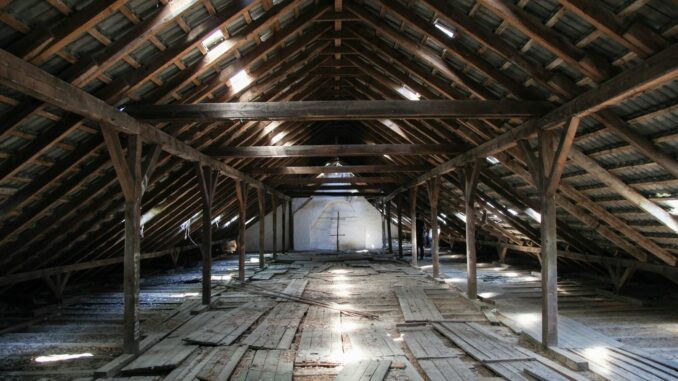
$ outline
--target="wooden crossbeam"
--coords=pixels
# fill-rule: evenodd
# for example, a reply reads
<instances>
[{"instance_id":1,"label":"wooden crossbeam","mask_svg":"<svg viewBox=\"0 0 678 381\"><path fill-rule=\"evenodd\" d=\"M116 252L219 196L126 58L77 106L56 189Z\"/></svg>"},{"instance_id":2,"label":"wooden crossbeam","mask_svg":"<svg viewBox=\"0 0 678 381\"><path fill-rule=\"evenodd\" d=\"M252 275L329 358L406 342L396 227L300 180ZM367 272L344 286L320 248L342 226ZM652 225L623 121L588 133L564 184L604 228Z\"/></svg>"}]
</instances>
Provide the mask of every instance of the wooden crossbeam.
<instances>
[{"instance_id":1,"label":"wooden crossbeam","mask_svg":"<svg viewBox=\"0 0 678 381\"><path fill-rule=\"evenodd\" d=\"M275 181L276 184L295 185L318 184L342 184L346 183L353 184L374 184L393 183L397 183L400 181L393 177L357 177L335 178L322 178L312 177L310 178L285 178Z\"/></svg>"},{"instance_id":2,"label":"wooden crossbeam","mask_svg":"<svg viewBox=\"0 0 678 381\"><path fill-rule=\"evenodd\" d=\"M423 155L432 154L453 155L460 151L460 146L448 144L419 144L346 144L344 145L318 145L296 146L261 146L239 147L225 147L210 152L211 156L222 158L275 158L298 157L337 157L360 156L405 155Z\"/></svg>"},{"instance_id":3,"label":"wooden crossbeam","mask_svg":"<svg viewBox=\"0 0 678 381\"><path fill-rule=\"evenodd\" d=\"M271 188L259 181L201 152L171 135L152 126L141 122L123 112L121 112L100 99L67 83L3 50L0 50L0 83L4 85L33 97L84 117L111 127L126 134L139 135L144 142L158 145L166 152L192 162L199 162L204 166L211 167L229 177L243 181L257 188L265 189L268 193L277 192L280 198L287 198L287 196Z\"/></svg>"},{"instance_id":4,"label":"wooden crossbeam","mask_svg":"<svg viewBox=\"0 0 678 381\"><path fill-rule=\"evenodd\" d=\"M351 101L260 102L219 103L168 105L135 105L127 107L125 111L136 118L149 121L198 121L203 122L233 120L278 120L301 121L340 120L369 120L389 118L398 119L439 119L444 118L471 119L488 119L533 118L545 114L550 108L549 103L507 100L491 101L461 100L432 100L412 101L390 100L358 100Z\"/></svg>"},{"instance_id":5,"label":"wooden crossbeam","mask_svg":"<svg viewBox=\"0 0 678 381\"><path fill-rule=\"evenodd\" d=\"M413 165L406 166L388 165L345 165L343 166L298 166L276 167L254 168L247 172L254 175L264 174L269 175L295 175L314 174L347 173L389 173L412 172L423 172L431 168L429 166Z\"/></svg>"}]
</instances>

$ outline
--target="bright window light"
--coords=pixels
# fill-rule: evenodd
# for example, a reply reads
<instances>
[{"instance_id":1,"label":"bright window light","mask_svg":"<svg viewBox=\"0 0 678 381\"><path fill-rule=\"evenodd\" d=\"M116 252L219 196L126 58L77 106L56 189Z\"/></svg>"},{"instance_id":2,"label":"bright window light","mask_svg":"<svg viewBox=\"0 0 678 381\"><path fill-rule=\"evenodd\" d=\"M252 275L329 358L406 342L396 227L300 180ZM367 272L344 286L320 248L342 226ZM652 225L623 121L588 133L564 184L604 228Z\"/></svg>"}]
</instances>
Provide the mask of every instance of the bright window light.
<instances>
[{"instance_id":1,"label":"bright window light","mask_svg":"<svg viewBox=\"0 0 678 381\"><path fill-rule=\"evenodd\" d=\"M229 82L234 92L239 92L245 88L252 83L253 79L245 69L243 69L232 77L230 78Z\"/></svg>"},{"instance_id":2,"label":"bright window light","mask_svg":"<svg viewBox=\"0 0 678 381\"><path fill-rule=\"evenodd\" d=\"M203 47L208 50L216 44L224 40L224 36L221 30L216 30L205 38L202 42Z\"/></svg>"},{"instance_id":3,"label":"bright window light","mask_svg":"<svg viewBox=\"0 0 678 381\"><path fill-rule=\"evenodd\" d=\"M464 222L466 222L466 218L465 214L461 213L455 213L455 215L456 217Z\"/></svg>"},{"instance_id":4,"label":"bright window light","mask_svg":"<svg viewBox=\"0 0 678 381\"><path fill-rule=\"evenodd\" d=\"M277 143L281 140L283 139L286 134L284 131L282 132L280 132L274 136L271 140L272 144L276 144Z\"/></svg>"},{"instance_id":5,"label":"bright window light","mask_svg":"<svg viewBox=\"0 0 678 381\"><path fill-rule=\"evenodd\" d=\"M438 29L451 38L455 38L456 34L456 32L453 28L441 23L440 20L436 20L434 24L437 29Z\"/></svg>"},{"instance_id":6,"label":"bright window light","mask_svg":"<svg viewBox=\"0 0 678 381\"><path fill-rule=\"evenodd\" d=\"M487 156L486 159L490 164L494 165L499 163L499 160L493 156Z\"/></svg>"},{"instance_id":7,"label":"bright window light","mask_svg":"<svg viewBox=\"0 0 678 381\"><path fill-rule=\"evenodd\" d=\"M526 214L533 219L538 222L541 222L541 217L540 213L537 212L531 208L529 208L525 210L525 212Z\"/></svg>"},{"instance_id":8,"label":"bright window light","mask_svg":"<svg viewBox=\"0 0 678 381\"><path fill-rule=\"evenodd\" d=\"M417 93L413 91L405 86L401 86L397 91L406 98L413 101L417 101L420 100L420 94Z\"/></svg>"},{"instance_id":9,"label":"bright window light","mask_svg":"<svg viewBox=\"0 0 678 381\"><path fill-rule=\"evenodd\" d=\"M52 362L63 361L73 359L82 358L93 357L93 353L81 353L77 354L57 354L51 355L39 356L33 361L40 363Z\"/></svg>"},{"instance_id":10,"label":"bright window light","mask_svg":"<svg viewBox=\"0 0 678 381\"><path fill-rule=\"evenodd\" d=\"M678 199L673 199L675 200L669 200L665 201L666 205L670 208L669 213L673 215L678 215Z\"/></svg>"},{"instance_id":11,"label":"bright window light","mask_svg":"<svg viewBox=\"0 0 678 381\"><path fill-rule=\"evenodd\" d=\"M514 210L509 208L508 211L508 212L514 216L518 215L518 212Z\"/></svg>"}]
</instances>

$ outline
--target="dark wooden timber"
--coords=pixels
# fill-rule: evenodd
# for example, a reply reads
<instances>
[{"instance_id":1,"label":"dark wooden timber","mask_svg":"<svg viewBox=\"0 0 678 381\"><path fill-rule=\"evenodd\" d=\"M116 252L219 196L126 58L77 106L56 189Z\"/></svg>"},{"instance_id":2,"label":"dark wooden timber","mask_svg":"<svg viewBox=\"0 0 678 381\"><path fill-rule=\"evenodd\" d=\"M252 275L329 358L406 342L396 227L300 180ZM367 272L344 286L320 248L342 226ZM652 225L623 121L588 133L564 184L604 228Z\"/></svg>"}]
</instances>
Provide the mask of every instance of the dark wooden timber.
<instances>
[{"instance_id":1,"label":"dark wooden timber","mask_svg":"<svg viewBox=\"0 0 678 381\"><path fill-rule=\"evenodd\" d=\"M162 121L207 122L237 120L275 120L298 121L343 120L371 120L388 118L397 119L492 119L531 118L540 116L548 112L551 107L549 103L507 100L491 101L461 100L422 100L418 101L384 100L359 100L355 101L328 101L208 103L185 105L135 105L127 107L125 111L136 118L148 121Z\"/></svg>"},{"instance_id":2,"label":"dark wooden timber","mask_svg":"<svg viewBox=\"0 0 678 381\"><path fill-rule=\"evenodd\" d=\"M295 185L318 184L372 184L395 183L399 182L398 178L390 177L357 177L335 178L323 178L312 177L308 178L284 178L276 180L276 184Z\"/></svg>"},{"instance_id":3,"label":"dark wooden timber","mask_svg":"<svg viewBox=\"0 0 678 381\"><path fill-rule=\"evenodd\" d=\"M263 269L265 264L264 252L265 236L265 195L263 191L257 188L258 207L259 215L259 267Z\"/></svg>"},{"instance_id":4,"label":"dark wooden timber","mask_svg":"<svg viewBox=\"0 0 678 381\"><path fill-rule=\"evenodd\" d=\"M461 152L462 146L450 144L344 144L342 145L270 146L224 147L210 152L213 157L228 158L276 158L299 157L338 157L361 156L404 155L423 155L432 154L453 155Z\"/></svg>"},{"instance_id":5,"label":"dark wooden timber","mask_svg":"<svg viewBox=\"0 0 678 381\"><path fill-rule=\"evenodd\" d=\"M417 197L418 185L416 185L411 188L410 197L410 207L411 229L410 227L411 235L411 262L412 266L416 267L418 259L417 254L417 212L416 208L417 204Z\"/></svg>"},{"instance_id":6,"label":"dark wooden timber","mask_svg":"<svg viewBox=\"0 0 678 381\"><path fill-rule=\"evenodd\" d=\"M202 203L202 240L201 244L202 264L202 303L208 306L211 302L211 275L212 253L212 207L218 179L218 172L212 170L208 167L202 167L197 164L196 169L198 177Z\"/></svg>"},{"instance_id":7,"label":"dark wooden timber","mask_svg":"<svg viewBox=\"0 0 678 381\"><path fill-rule=\"evenodd\" d=\"M140 277L141 208L142 188L142 167L141 160L142 145L141 138L137 135L129 135L127 141L127 155L123 151L117 131L102 125L102 134L120 184L123 191L125 202L124 209L125 213L124 224L125 237L124 244L124 250L123 299L124 303L123 320L123 352L132 354L138 352L141 334L140 329L139 297Z\"/></svg>"},{"instance_id":8,"label":"dark wooden timber","mask_svg":"<svg viewBox=\"0 0 678 381\"><path fill-rule=\"evenodd\" d=\"M245 280L245 256L246 252L245 241L246 224L247 196L247 185L239 180L236 180L235 186L239 209L238 248L238 260L239 280L243 283Z\"/></svg>"},{"instance_id":9,"label":"dark wooden timber","mask_svg":"<svg viewBox=\"0 0 678 381\"><path fill-rule=\"evenodd\" d=\"M393 165L346 165L344 166L300 166L274 167L254 168L247 172L254 175L264 174L273 175L291 175L341 173L390 173L413 172L423 172L429 170L431 166L415 165L405 165L401 166Z\"/></svg>"},{"instance_id":10,"label":"dark wooden timber","mask_svg":"<svg viewBox=\"0 0 678 381\"><path fill-rule=\"evenodd\" d=\"M438 204L441 185L441 177L437 176L428 183L428 188L431 213L431 218L432 240L431 246L432 268L432 274L434 278L440 278L439 245L438 216Z\"/></svg>"},{"instance_id":11,"label":"dark wooden timber","mask_svg":"<svg viewBox=\"0 0 678 381\"><path fill-rule=\"evenodd\" d=\"M477 161L473 164L467 165L463 171L463 183L465 214L466 253L467 271L467 295L470 300L475 300L477 296L477 277L476 240L475 203L477 186L480 173L481 165L481 161Z\"/></svg>"},{"instance_id":12,"label":"dark wooden timber","mask_svg":"<svg viewBox=\"0 0 678 381\"><path fill-rule=\"evenodd\" d=\"M288 209L289 227L288 231L289 235L289 250L292 251L294 250L294 219L293 200L289 200L288 203Z\"/></svg>"},{"instance_id":13,"label":"dark wooden timber","mask_svg":"<svg viewBox=\"0 0 678 381\"><path fill-rule=\"evenodd\" d=\"M272 209L272 241L273 243L272 248L272 252L273 260L275 261L277 257L277 215L278 201L276 195L271 195Z\"/></svg>"}]
</instances>

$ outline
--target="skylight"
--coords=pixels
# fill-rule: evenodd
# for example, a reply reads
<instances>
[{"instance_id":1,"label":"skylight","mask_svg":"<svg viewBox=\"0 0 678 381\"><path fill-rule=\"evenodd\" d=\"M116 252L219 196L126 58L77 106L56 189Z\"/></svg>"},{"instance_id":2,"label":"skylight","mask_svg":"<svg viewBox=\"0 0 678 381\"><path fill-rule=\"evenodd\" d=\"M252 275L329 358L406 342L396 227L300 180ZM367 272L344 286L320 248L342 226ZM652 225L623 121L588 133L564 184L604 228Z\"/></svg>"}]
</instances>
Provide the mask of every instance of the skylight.
<instances>
[{"instance_id":1,"label":"skylight","mask_svg":"<svg viewBox=\"0 0 678 381\"><path fill-rule=\"evenodd\" d=\"M93 353L80 353L78 354L56 354L41 356L36 357L34 361L40 363L51 362L55 362L81 358L93 357Z\"/></svg>"},{"instance_id":2,"label":"skylight","mask_svg":"<svg viewBox=\"0 0 678 381\"><path fill-rule=\"evenodd\" d=\"M413 101L417 101L420 100L420 94L417 93L405 86L401 86L397 91L406 98Z\"/></svg>"},{"instance_id":3,"label":"skylight","mask_svg":"<svg viewBox=\"0 0 678 381\"><path fill-rule=\"evenodd\" d=\"M282 132L280 132L274 136L271 140L271 143L274 144L278 143L279 141L283 139L286 134L284 131Z\"/></svg>"},{"instance_id":4,"label":"skylight","mask_svg":"<svg viewBox=\"0 0 678 381\"><path fill-rule=\"evenodd\" d=\"M499 160L493 156L487 156L486 159L490 164L494 165L499 163Z\"/></svg>"},{"instance_id":5,"label":"skylight","mask_svg":"<svg viewBox=\"0 0 678 381\"><path fill-rule=\"evenodd\" d=\"M234 92L239 92L250 84L252 83L253 79L245 69L243 69L232 77L230 78L229 82Z\"/></svg>"},{"instance_id":6,"label":"skylight","mask_svg":"<svg viewBox=\"0 0 678 381\"><path fill-rule=\"evenodd\" d=\"M436 20L434 24L437 29L438 29L451 38L455 38L456 34L456 32L453 28L446 25L442 23L441 22L440 20Z\"/></svg>"},{"instance_id":7,"label":"skylight","mask_svg":"<svg viewBox=\"0 0 678 381\"><path fill-rule=\"evenodd\" d=\"M203 47L207 50L208 50L216 44L220 42L225 38L221 30L216 30L205 38L202 42Z\"/></svg>"},{"instance_id":8,"label":"skylight","mask_svg":"<svg viewBox=\"0 0 678 381\"><path fill-rule=\"evenodd\" d=\"M526 214L537 222L541 222L541 214L537 212L533 209L531 208L527 208L525 211Z\"/></svg>"}]
</instances>

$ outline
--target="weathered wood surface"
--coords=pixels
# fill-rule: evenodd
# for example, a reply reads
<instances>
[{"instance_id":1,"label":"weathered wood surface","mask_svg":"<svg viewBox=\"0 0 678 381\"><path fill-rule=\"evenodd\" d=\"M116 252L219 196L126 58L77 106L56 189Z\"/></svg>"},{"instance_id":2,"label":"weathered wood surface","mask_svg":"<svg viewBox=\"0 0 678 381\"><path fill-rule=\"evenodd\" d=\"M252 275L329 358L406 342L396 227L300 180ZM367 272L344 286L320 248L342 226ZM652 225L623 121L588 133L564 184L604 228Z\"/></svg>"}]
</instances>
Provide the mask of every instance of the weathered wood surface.
<instances>
[{"instance_id":1,"label":"weathered wood surface","mask_svg":"<svg viewBox=\"0 0 678 381\"><path fill-rule=\"evenodd\" d=\"M303 295L305 289L308 284L309 280L303 278L296 279L292 279L283 291L283 293L294 296L299 297ZM282 301L286 299L281 298L277 298L276 301Z\"/></svg>"},{"instance_id":2,"label":"weathered wood surface","mask_svg":"<svg viewBox=\"0 0 678 381\"><path fill-rule=\"evenodd\" d=\"M378 359L386 357L400 356L404 356L404 352L397 342L393 342L393 337L390 336L383 327L376 325L356 329L348 332L348 336L351 344L352 349L355 353L368 358Z\"/></svg>"},{"instance_id":3,"label":"weathered wood surface","mask_svg":"<svg viewBox=\"0 0 678 381\"><path fill-rule=\"evenodd\" d=\"M406 322L415 321L434 321L441 320L444 318L435 305L426 294L422 288L416 287L395 287L394 289Z\"/></svg>"},{"instance_id":4,"label":"weathered wood surface","mask_svg":"<svg viewBox=\"0 0 678 381\"><path fill-rule=\"evenodd\" d=\"M363 360L350 363L345 366L335 379L335 381L352 381L356 380L375 381L380 381L384 379L388 372L392 361L382 359L380 360Z\"/></svg>"},{"instance_id":5,"label":"weathered wood surface","mask_svg":"<svg viewBox=\"0 0 678 381\"><path fill-rule=\"evenodd\" d=\"M248 303L230 311L211 311L203 313L202 324L197 330L186 335L183 340L188 343L203 345L229 345L236 341L239 337L265 313L272 307L272 304L264 301Z\"/></svg>"},{"instance_id":6,"label":"weathered wood surface","mask_svg":"<svg viewBox=\"0 0 678 381\"><path fill-rule=\"evenodd\" d=\"M238 370L231 379L235 381L255 381L260 380L291 381L293 378L293 369L294 365L293 361L294 355L294 351L278 350L258 350L252 355L248 355L243 360L245 363L244 367Z\"/></svg>"},{"instance_id":7,"label":"weathered wood surface","mask_svg":"<svg viewBox=\"0 0 678 381\"><path fill-rule=\"evenodd\" d=\"M194 121L257 120L315 121L326 120L365 120L390 118L401 119L429 119L450 118L473 119L494 119L527 118L540 116L546 113L552 107L549 103L507 100L491 101L461 100L421 100L416 102L396 100L359 100L357 101L315 101L293 102L255 102L184 104L162 105L135 105L127 107L125 111L138 119L156 121Z\"/></svg>"},{"instance_id":8,"label":"weathered wood surface","mask_svg":"<svg viewBox=\"0 0 678 381\"><path fill-rule=\"evenodd\" d=\"M609 379L620 380L624 381L629 380L674 380L678 379L678 368L667 366L668 364L656 361L651 357L641 356L620 348L599 346L577 349L569 349L573 352L583 357L589 361L589 367L592 372Z\"/></svg>"},{"instance_id":9,"label":"weathered wood surface","mask_svg":"<svg viewBox=\"0 0 678 381\"><path fill-rule=\"evenodd\" d=\"M434 381L463 381L477 379L475 375L471 370L471 366L457 358L432 358L430 359L419 359L417 361L429 380Z\"/></svg>"},{"instance_id":10,"label":"weathered wood surface","mask_svg":"<svg viewBox=\"0 0 678 381\"><path fill-rule=\"evenodd\" d=\"M211 357L201 364L200 371L195 377L202 381L217 381L228 380L238 365L240 361L247 351L247 346L230 346L228 347L218 348Z\"/></svg>"},{"instance_id":11,"label":"weathered wood surface","mask_svg":"<svg viewBox=\"0 0 678 381\"><path fill-rule=\"evenodd\" d=\"M410 351L417 360L438 359L458 357L461 353L458 349L454 349L445 345L441 338L437 336L435 332L430 327L400 327L399 330L402 335L404 341Z\"/></svg>"},{"instance_id":12,"label":"weathered wood surface","mask_svg":"<svg viewBox=\"0 0 678 381\"><path fill-rule=\"evenodd\" d=\"M315 306L311 306L308 311L301 328L301 336L295 359L296 363L310 364L314 363L325 364L340 364L343 351L342 347L341 328L340 312L338 311Z\"/></svg>"},{"instance_id":13,"label":"weathered wood surface","mask_svg":"<svg viewBox=\"0 0 678 381\"><path fill-rule=\"evenodd\" d=\"M507 379L512 380L528 381L531 379L523 375L527 368L534 374L542 375L550 380L573 380L581 381L589 379L574 372L525 348L520 347L501 338L487 327L474 323L433 323L434 328L463 350L470 356Z\"/></svg>"},{"instance_id":14,"label":"weathered wood surface","mask_svg":"<svg viewBox=\"0 0 678 381\"><path fill-rule=\"evenodd\" d=\"M268 315L265 320L258 325L256 329L245 338L242 342L249 345L254 348L277 349L289 349L294 338L299 325L309 306L306 304L291 302L282 302L277 305Z\"/></svg>"}]
</instances>

